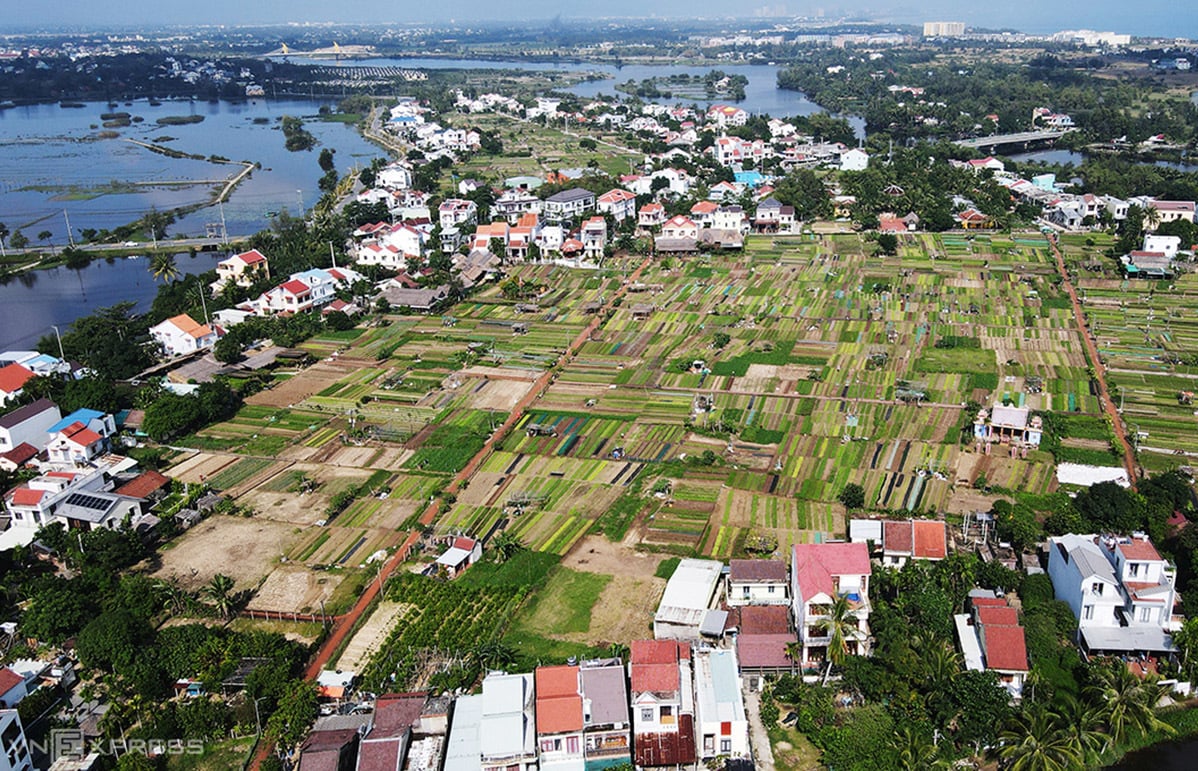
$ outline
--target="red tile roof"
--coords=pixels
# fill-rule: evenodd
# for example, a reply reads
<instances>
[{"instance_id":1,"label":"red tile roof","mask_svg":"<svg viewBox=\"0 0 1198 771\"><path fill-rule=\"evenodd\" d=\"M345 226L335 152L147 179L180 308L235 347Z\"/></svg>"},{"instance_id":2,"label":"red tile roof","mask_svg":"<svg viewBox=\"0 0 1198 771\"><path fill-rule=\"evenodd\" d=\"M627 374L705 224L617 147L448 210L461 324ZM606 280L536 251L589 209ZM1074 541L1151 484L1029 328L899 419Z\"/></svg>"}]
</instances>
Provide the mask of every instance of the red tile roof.
<instances>
[{"instance_id":1,"label":"red tile roof","mask_svg":"<svg viewBox=\"0 0 1198 771\"><path fill-rule=\"evenodd\" d=\"M157 471L149 470L136 477L115 490L115 494L143 499L162 488L170 484L170 479Z\"/></svg>"},{"instance_id":2,"label":"red tile roof","mask_svg":"<svg viewBox=\"0 0 1198 771\"><path fill-rule=\"evenodd\" d=\"M582 697L580 693L579 668L574 666L537 667L535 671L536 710L536 726L538 735L581 731L584 726Z\"/></svg>"},{"instance_id":3,"label":"red tile roof","mask_svg":"<svg viewBox=\"0 0 1198 771\"><path fill-rule=\"evenodd\" d=\"M647 664L676 663L680 660L690 660L690 646L681 642L666 640L636 640L631 643L630 652L630 659L631 663Z\"/></svg>"},{"instance_id":4,"label":"red tile roof","mask_svg":"<svg viewBox=\"0 0 1198 771\"><path fill-rule=\"evenodd\" d=\"M1028 671L1026 642L1023 628L1019 626L996 626L986 625L984 629L986 662L989 669L1012 671Z\"/></svg>"},{"instance_id":5,"label":"red tile roof","mask_svg":"<svg viewBox=\"0 0 1198 771\"><path fill-rule=\"evenodd\" d=\"M12 504L19 506L35 506L40 503L45 494L44 490L36 490L26 487L19 487L13 491L12 498Z\"/></svg>"},{"instance_id":6,"label":"red tile roof","mask_svg":"<svg viewBox=\"0 0 1198 771\"><path fill-rule=\"evenodd\" d=\"M794 544L793 549L793 566L805 601L820 593L830 596L834 595L833 576L850 575L867 576L871 571L867 546L863 543L829 543L825 544Z\"/></svg>"},{"instance_id":7,"label":"red tile roof","mask_svg":"<svg viewBox=\"0 0 1198 771\"><path fill-rule=\"evenodd\" d=\"M790 632L789 607L777 605L771 606L750 606L739 608L739 630L741 635L786 634Z\"/></svg>"},{"instance_id":8,"label":"red tile roof","mask_svg":"<svg viewBox=\"0 0 1198 771\"><path fill-rule=\"evenodd\" d=\"M743 635L737 637L737 657L742 668L762 668L779 669L793 667L795 662L786 655L787 645L796 641L796 637L792 634Z\"/></svg>"},{"instance_id":9,"label":"red tile roof","mask_svg":"<svg viewBox=\"0 0 1198 771\"><path fill-rule=\"evenodd\" d=\"M21 466L36 456L39 452L37 448L27 443L23 442L12 449L4 453L0 456L17 466Z\"/></svg>"},{"instance_id":10,"label":"red tile roof","mask_svg":"<svg viewBox=\"0 0 1198 771\"><path fill-rule=\"evenodd\" d=\"M261 252L256 249L254 249L237 255L237 258L247 265L253 265L263 262L267 259Z\"/></svg>"},{"instance_id":11,"label":"red tile roof","mask_svg":"<svg viewBox=\"0 0 1198 771\"><path fill-rule=\"evenodd\" d=\"M21 390L25 384L35 376L33 372L19 364L15 363L0 368L0 392L11 394Z\"/></svg>"},{"instance_id":12,"label":"red tile roof","mask_svg":"<svg viewBox=\"0 0 1198 771\"><path fill-rule=\"evenodd\" d=\"M946 527L944 522L936 520L913 520L914 534L914 554L915 558L936 559L942 559L947 556Z\"/></svg>"},{"instance_id":13,"label":"red tile roof","mask_svg":"<svg viewBox=\"0 0 1198 771\"><path fill-rule=\"evenodd\" d=\"M883 521L883 543L884 551L891 552L899 552L908 555L912 553L913 539L913 531L910 519L903 521Z\"/></svg>"},{"instance_id":14,"label":"red tile roof","mask_svg":"<svg viewBox=\"0 0 1198 771\"><path fill-rule=\"evenodd\" d=\"M457 537L453 540L452 547L457 548L467 551L472 551L477 543L474 539L467 537Z\"/></svg>"},{"instance_id":15,"label":"red tile roof","mask_svg":"<svg viewBox=\"0 0 1198 771\"><path fill-rule=\"evenodd\" d=\"M1013 608L1006 606L1002 607L984 606L976 609L976 615L979 623L988 627L991 625L1008 626L1013 626L1018 625L1018 618L1017 611Z\"/></svg>"},{"instance_id":16,"label":"red tile roof","mask_svg":"<svg viewBox=\"0 0 1198 771\"><path fill-rule=\"evenodd\" d=\"M85 427L82 423L77 421L66 428L62 430L61 434L72 442L83 447L87 447L103 439L99 434Z\"/></svg>"},{"instance_id":17,"label":"red tile roof","mask_svg":"<svg viewBox=\"0 0 1198 771\"><path fill-rule=\"evenodd\" d=\"M301 281L293 279L286 282L281 285L282 289L292 294L297 295L309 291L308 285Z\"/></svg>"},{"instance_id":18,"label":"red tile roof","mask_svg":"<svg viewBox=\"0 0 1198 771\"><path fill-rule=\"evenodd\" d=\"M778 560L754 559L731 559L730 564L730 580L739 581L783 582L787 581L787 572L785 564Z\"/></svg>"},{"instance_id":19,"label":"red tile roof","mask_svg":"<svg viewBox=\"0 0 1198 771\"><path fill-rule=\"evenodd\" d=\"M969 599L973 607L977 608L984 607L1006 607L1007 603L1004 598L994 597L973 597Z\"/></svg>"},{"instance_id":20,"label":"red tile roof","mask_svg":"<svg viewBox=\"0 0 1198 771\"><path fill-rule=\"evenodd\" d=\"M1129 543L1120 543L1118 547L1127 560L1142 561L1159 561L1161 558L1158 552L1150 542L1138 539L1132 539Z\"/></svg>"},{"instance_id":21,"label":"red tile roof","mask_svg":"<svg viewBox=\"0 0 1198 771\"><path fill-rule=\"evenodd\" d=\"M0 695L6 694L15 687L23 683L25 679L8 667L4 667L0 672Z\"/></svg>"},{"instance_id":22,"label":"red tile roof","mask_svg":"<svg viewBox=\"0 0 1198 771\"><path fill-rule=\"evenodd\" d=\"M377 699L369 738L400 736L419 720L428 696L427 692L415 692L417 693L384 694Z\"/></svg>"}]
</instances>

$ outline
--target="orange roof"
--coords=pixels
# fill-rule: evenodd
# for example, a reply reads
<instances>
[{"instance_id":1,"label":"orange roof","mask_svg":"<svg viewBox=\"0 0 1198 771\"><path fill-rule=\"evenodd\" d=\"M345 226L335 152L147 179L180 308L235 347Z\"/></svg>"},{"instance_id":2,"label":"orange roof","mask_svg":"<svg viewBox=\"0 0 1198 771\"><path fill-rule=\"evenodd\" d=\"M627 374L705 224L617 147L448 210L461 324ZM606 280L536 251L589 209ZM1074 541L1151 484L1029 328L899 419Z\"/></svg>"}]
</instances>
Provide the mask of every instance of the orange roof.
<instances>
[{"instance_id":1,"label":"orange roof","mask_svg":"<svg viewBox=\"0 0 1198 771\"><path fill-rule=\"evenodd\" d=\"M252 249L252 250L236 255L245 265L253 265L263 262L267 259L261 252L256 249Z\"/></svg>"},{"instance_id":2,"label":"orange roof","mask_svg":"<svg viewBox=\"0 0 1198 771\"><path fill-rule=\"evenodd\" d=\"M13 491L12 500L12 505L23 506L35 506L39 504L46 492L42 490L34 490L28 487L19 487Z\"/></svg>"},{"instance_id":3,"label":"orange roof","mask_svg":"<svg viewBox=\"0 0 1198 771\"><path fill-rule=\"evenodd\" d=\"M77 444L85 447L89 446L102 439L99 434L87 428L81 423L77 421L66 428L61 432L64 437Z\"/></svg>"},{"instance_id":4,"label":"orange roof","mask_svg":"<svg viewBox=\"0 0 1198 771\"><path fill-rule=\"evenodd\" d=\"M26 383L36 375L33 372L19 364L14 363L7 366L0 368L0 392L11 394L21 390Z\"/></svg>"},{"instance_id":5,"label":"orange roof","mask_svg":"<svg viewBox=\"0 0 1198 771\"><path fill-rule=\"evenodd\" d=\"M1129 542L1119 544L1119 549L1127 560L1144 561L1158 561L1162 558L1151 543L1145 540L1133 539Z\"/></svg>"},{"instance_id":6,"label":"orange roof","mask_svg":"<svg viewBox=\"0 0 1198 771\"><path fill-rule=\"evenodd\" d=\"M998 626L986 625L984 629L986 665L989 669L1009 671L1028 671L1026 643L1024 629L1019 626Z\"/></svg>"},{"instance_id":7,"label":"orange roof","mask_svg":"<svg viewBox=\"0 0 1198 771\"><path fill-rule=\"evenodd\" d=\"M1008 607L997 607L988 606L976 608L976 613L978 621L984 626L989 627L992 625L1001 626L1013 626L1018 625L1018 617L1017 612L1014 608Z\"/></svg>"},{"instance_id":8,"label":"orange roof","mask_svg":"<svg viewBox=\"0 0 1198 771\"><path fill-rule=\"evenodd\" d=\"M309 291L309 286L302 281L293 279L286 282L281 285L282 289L294 295L299 295Z\"/></svg>"},{"instance_id":9,"label":"orange roof","mask_svg":"<svg viewBox=\"0 0 1198 771\"><path fill-rule=\"evenodd\" d=\"M697 214L702 214L713 213L718 209L718 205L711 201L700 201L691 207L691 212Z\"/></svg>"},{"instance_id":10,"label":"orange roof","mask_svg":"<svg viewBox=\"0 0 1198 771\"><path fill-rule=\"evenodd\" d=\"M913 555L917 558L924 558L941 559L947 556L946 535L946 527L944 522L933 520L914 520L914 546Z\"/></svg>"},{"instance_id":11,"label":"orange roof","mask_svg":"<svg viewBox=\"0 0 1198 771\"><path fill-rule=\"evenodd\" d=\"M651 202L644 205L640 210L641 213L656 213L665 209L660 203Z\"/></svg>"},{"instance_id":12,"label":"orange roof","mask_svg":"<svg viewBox=\"0 0 1198 771\"><path fill-rule=\"evenodd\" d=\"M170 479L157 471L151 470L143 473L115 490L115 494L138 498L144 498L165 486L170 484Z\"/></svg>"},{"instance_id":13,"label":"orange roof","mask_svg":"<svg viewBox=\"0 0 1198 771\"><path fill-rule=\"evenodd\" d=\"M521 215L518 221L518 227L523 228L535 228L538 223L538 215L535 213L529 212Z\"/></svg>"},{"instance_id":14,"label":"orange roof","mask_svg":"<svg viewBox=\"0 0 1198 771\"><path fill-rule=\"evenodd\" d=\"M579 671L578 666L537 667L535 673L536 705L536 725L538 734L550 734L581 731L583 727L583 704L580 692Z\"/></svg>"}]
</instances>

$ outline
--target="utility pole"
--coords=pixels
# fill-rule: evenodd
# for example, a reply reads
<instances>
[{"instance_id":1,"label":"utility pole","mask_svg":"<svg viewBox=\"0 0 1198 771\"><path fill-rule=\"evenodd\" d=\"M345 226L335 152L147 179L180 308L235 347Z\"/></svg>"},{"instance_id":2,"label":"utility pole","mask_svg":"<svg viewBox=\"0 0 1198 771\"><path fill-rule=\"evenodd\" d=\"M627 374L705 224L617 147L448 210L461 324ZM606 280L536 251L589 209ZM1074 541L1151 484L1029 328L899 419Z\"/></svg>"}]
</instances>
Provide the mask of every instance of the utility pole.
<instances>
[{"instance_id":1,"label":"utility pole","mask_svg":"<svg viewBox=\"0 0 1198 771\"><path fill-rule=\"evenodd\" d=\"M329 241L330 255L332 263L332 266L335 270L337 267L336 262L335 253L332 241Z\"/></svg>"},{"instance_id":2,"label":"utility pole","mask_svg":"<svg viewBox=\"0 0 1198 771\"><path fill-rule=\"evenodd\" d=\"M58 344L60 355L60 360L65 362L65 355L63 349L60 332L58 326L52 324L52 328L55 332Z\"/></svg>"},{"instance_id":3,"label":"utility pole","mask_svg":"<svg viewBox=\"0 0 1198 771\"><path fill-rule=\"evenodd\" d=\"M200 298L204 316L205 324L209 324L210 321L206 307L205 288L202 283L198 288Z\"/></svg>"},{"instance_id":4,"label":"utility pole","mask_svg":"<svg viewBox=\"0 0 1198 771\"><path fill-rule=\"evenodd\" d=\"M228 240L227 229L223 207L223 199L218 202L221 220L221 227L223 242L226 247L228 246Z\"/></svg>"}]
</instances>

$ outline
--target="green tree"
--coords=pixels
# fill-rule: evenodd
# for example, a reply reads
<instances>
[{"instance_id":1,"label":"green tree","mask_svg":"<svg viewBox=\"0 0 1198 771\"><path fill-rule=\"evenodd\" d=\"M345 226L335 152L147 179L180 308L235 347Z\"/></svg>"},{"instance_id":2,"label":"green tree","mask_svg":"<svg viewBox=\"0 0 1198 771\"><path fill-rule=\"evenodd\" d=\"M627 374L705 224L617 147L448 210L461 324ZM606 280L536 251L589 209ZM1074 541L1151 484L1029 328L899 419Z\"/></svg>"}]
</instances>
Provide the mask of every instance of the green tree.
<instances>
[{"instance_id":1,"label":"green tree","mask_svg":"<svg viewBox=\"0 0 1198 771\"><path fill-rule=\"evenodd\" d=\"M898 244L897 236L893 233L887 232L885 233L880 233L877 237L878 248L881 253L887 255L896 255Z\"/></svg>"},{"instance_id":2,"label":"green tree","mask_svg":"<svg viewBox=\"0 0 1198 771\"><path fill-rule=\"evenodd\" d=\"M318 707L316 690L313 684L301 680L291 682L286 688L276 710L270 717L267 723L268 734L275 739L280 748L290 748L299 743L306 736L309 727L316 717Z\"/></svg>"},{"instance_id":3,"label":"green tree","mask_svg":"<svg viewBox=\"0 0 1198 771\"><path fill-rule=\"evenodd\" d=\"M861 509L865 503L865 493L864 489L860 484L854 483L847 483L838 496L838 500L849 510Z\"/></svg>"},{"instance_id":4,"label":"green tree","mask_svg":"<svg viewBox=\"0 0 1198 771\"><path fill-rule=\"evenodd\" d=\"M217 573L210 582L201 589L201 594L221 617L226 619L230 617L234 604L233 590L235 585L233 579L226 575Z\"/></svg>"},{"instance_id":5,"label":"green tree","mask_svg":"<svg viewBox=\"0 0 1198 771\"><path fill-rule=\"evenodd\" d=\"M30 241L19 229L12 233L9 244L13 249L24 249L28 247Z\"/></svg>"},{"instance_id":6,"label":"green tree","mask_svg":"<svg viewBox=\"0 0 1198 771\"><path fill-rule=\"evenodd\" d=\"M830 639L827 646L828 666L824 676L825 683L830 675L832 667L841 665L850 654L850 646L862 644L864 635L859 630L857 617L846 595L839 595L834 600L824 616L818 619L814 627Z\"/></svg>"},{"instance_id":7,"label":"green tree","mask_svg":"<svg viewBox=\"0 0 1198 771\"><path fill-rule=\"evenodd\" d=\"M335 170L335 163L334 156L335 150L327 147L321 150L318 159L318 163L321 170L326 173L331 172Z\"/></svg>"},{"instance_id":8,"label":"green tree","mask_svg":"<svg viewBox=\"0 0 1198 771\"><path fill-rule=\"evenodd\" d=\"M1174 729L1156 717L1154 708L1162 693L1162 689L1153 678L1141 679L1132 673L1124 663L1118 660L1100 670L1095 682L1087 689L1091 697L1099 706L1109 732L1115 742L1122 742L1131 732L1146 733L1156 730L1170 734L1174 733Z\"/></svg>"},{"instance_id":9,"label":"green tree","mask_svg":"<svg viewBox=\"0 0 1198 771\"><path fill-rule=\"evenodd\" d=\"M1046 710L1033 708L1024 712L1021 718L1014 722L1000 734L1001 746L998 751L1001 767L1009 771L1068 771L1080 767L1082 756L1067 733Z\"/></svg>"},{"instance_id":10,"label":"green tree","mask_svg":"<svg viewBox=\"0 0 1198 771\"><path fill-rule=\"evenodd\" d=\"M1078 752L1087 765L1096 760L1106 748L1109 741L1103 730L1103 721L1101 709L1071 694L1066 693L1060 695L1051 708L1051 714L1058 724L1063 727L1073 745L1074 750Z\"/></svg>"},{"instance_id":11,"label":"green tree","mask_svg":"<svg viewBox=\"0 0 1198 771\"><path fill-rule=\"evenodd\" d=\"M147 622L123 609L105 611L86 625L77 635L76 650L82 664L90 669L112 672L124 672L143 652L143 647L153 636L153 631Z\"/></svg>"},{"instance_id":12,"label":"green tree","mask_svg":"<svg viewBox=\"0 0 1198 771\"><path fill-rule=\"evenodd\" d=\"M174 255L169 253L157 253L152 256L149 265L149 269L155 280L163 280L169 283L175 281L181 276L181 272L178 267L175 261Z\"/></svg>"}]
</instances>

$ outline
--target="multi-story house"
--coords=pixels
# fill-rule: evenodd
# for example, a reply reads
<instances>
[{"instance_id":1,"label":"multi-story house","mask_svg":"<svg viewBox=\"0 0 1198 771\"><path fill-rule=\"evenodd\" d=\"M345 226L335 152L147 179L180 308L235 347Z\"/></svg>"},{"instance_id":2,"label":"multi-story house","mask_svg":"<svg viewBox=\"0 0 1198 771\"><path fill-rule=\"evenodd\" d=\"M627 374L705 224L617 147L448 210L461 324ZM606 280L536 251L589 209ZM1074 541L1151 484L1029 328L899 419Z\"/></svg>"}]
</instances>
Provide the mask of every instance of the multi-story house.
<instances>
[{"instance_id":1,"label":"multi-story house","mask_svg":"<svg viewBox=\"0 0 1198 771\"><path fill-rule=\"evenodd\" d=\"M583 245L584 256L591 259L602 259L607 245L607 226L604 217L592 217L584 223L580 230L580 239Z\"/></svg>"},{"instance_id":2,"label":"multi-story house","mask_svg":"<svg viewBox=\"0 0 1198 771\"><path fill-rule=\"evenodd\" d=\"M239 253L217 263L216 269L218 278L211 286L214 294L230 284L243 287L249 287L256 281L269 277L269 263L266 257L257 249L253 249L246 252Z\"/></svg>"},{"instance_id":3,"label":"multi-story house","mask_svg":"<svg viewBox=\"0 0 1198 771\"><path fill-rule=\"evenodd\" d=\"M697 651L694 656L695 710L697 748L699 760L709 760L719 756L734 758L750 758L749 727L743 699L735 651L731 649Z\"/></svg>"},{"instance_id":4,"label":"multi-story house","mask_svg":"<svg viewBox=\"0 0 1198 771\"><path fill-rule=\"evenodd\" d=\"M546 219L553 222L561 222L579 217L595 207L596 196L588 190L581 188L573 188L556 193L545 200L541 209Z\"/></svg>"},{"instance_id":5,"label":"multi-story house","mask_svg":"<svg viewBox=\"0 0 1198 771\"><path fill-rule=\"evenodd\" d=\"M289 280L265 293L251 306L258 315L267 316L277 314L293 314L303 312L325 305L333 300L338 289L352 285L364 277L349 268L332 268L330 269L314 269L291 275Z\"/></svg>"},{"instance_id":6,"label":"multi-story house","mask_svg":"<svg viewBox=\"0 0 1198 771\"><path fill-rule=\"evenodd\" d=\"M587 771L597 771L619 765L631 764L631 722L629 710L629 698L625 667L619 659L583 661L580 672L582 684L584 731L584 752Z\"/></svg>"},{"instance_id":7,"label":"multi-story house","mask_svg":"<svg viewBox=\"0 0 1198 771\"><path fill-rule=\"evenodd\" d=\"M597 199L596 210L601 213L610 214L616 222L620 222L627 218L635 216L636 195L626 190L615 188L602 195Z\"/></svg>"},{"instance_id":8,"label":"multi-story house","mask_svg":"<svg viewBox=\"0 0 1198 771\"><path fill-rule=\"evenodd\" d=\"M164 353L169 356L180 356L189 354L214 346L218 338L218 331L207 324L201 324L186 314L181 314L164 321L150 328L150 335L158 344Z\"/></svg>"},{"instance_id":9,"label":"multi-story house","mask_svg":"<svg viewBox=\"0 0 1198 771\"><path fill-rule=\"evenodd\" d=\"M476 205L473 201L462 199L445 199L438 208L439 222L442 230L461 229L476 223L478 210Z\"/></svg>"},{"instance_id":10,"label":"multi-story house","mask_svg":"<svg viewBox=\"0 0 1198 771\"><path fill-rule=\"evenodd\" d=\"M783 561L760 559L732 559L730 563L727 590L727 604L731 606L756 605L789 605L787 588L788 579L786 566Z\"/></svg>"},{"instance_id":11,"label":"multi-story house","mask_svg":"<svg viewBox=\"0 0 1198 771\"><path fill-rule=\"evenodd\" d=\"M534 676L530 674L509 674L493 672L484 677L481 694L458 697L445 749L444 771L534 771L538 769L534 697Z\"/></svg>"},{"instance_id":12,"label":"multi-story house","mask_svg":"<svg viewBox=\"0 0 1198 771\"><path fill-rule=\"evenodd\" d=\"M696 761L695 718L694 695L690 644L681 642L662 640L651 641L642 640L631 643L630 674L634 745L634 764L639 767L690 765Z\"/></svg>"},{"instance_id":13,"label":"multi-story house","mask_svg":"<svg viewBox=\"0 0 1198 771\"><path fill-rule=\"evenodd\" d=\"M666 221L666 212L664 207L660 203L652 202L642 207L638 214L638 226L643 229L651 229L659 227Z\"/></svg>"},{"instance_id":14,"label":"multi-story house","mask_svg":"<svg viewBox=\"0 0 1198 771\"><path fill-rule=\"evenodd\" d=\"M6 453L23 444L27 444L39 451L45 448L48 440L46 431L63 418L56 404L48 399L42 398L29 404L0 416L0 454Z\"/></svg>"},{"instance_id":15,"label":"multi-story house","mask_svg":"<svg viewBox=\"0 0 1198 771\"><path fill-rule=\"evenodd\" d=\"M741 206L733 204L718 207L712 217L711 229L718 230L745 232L748 228L747 215Z\"/></svg>"},{"instance_id":16,"label":"multi-story house","mask_svg":"<svg viewBox=\"0 0 1198 771\"><path fill-rule=\"evenodd\" d=\"M505 191L495 201L491 208L492 216L505 218L512 224L516 224L522 215L530 213L537 214L541 212L543 203L540 199L525 189L519 188L514 188Z\"/></svg>"},{"instance_id":17,"label":"multi-story house","mask_svg":"<svg viewBox=\"0 0 1198 771\"><path fill-rule=\"evenodd\" d=\"M542 771L586 771L583 740L584 720L584 703L579 666L541 666L535 670L537 743L539 748L539 763Z\"/></svg>"},{"instance_id":18,"label":"multi-story house","mask_svg":"<svg viewBox=\"0 0 1198 771\"><path fill-rule=\"evenodd\" d=\"M1172 612L1176 600L1174 570L1157 552L1146 536L1123 537L1067 534L1050 539L1048 570L1056 597L1068 604L1078 621L1078 643L1086 653L1168 653L1175 650L1170 633L1178 627Z\"/></svg>"},{"instance_id":19,"label":"multi-story house","mask_svg":"<svg viewBox=\"0 0 1198 771\"><path fill-rule=\"evenodd\" d=\"M972 671L990 671L995 673L1014 701L1020 701L1029 670L1025 633L1018 619L1018 612L1004 599L987 590L972 590L969 597L969 613L953 615L966 669Z\"/></svg>"},{"instance_id":20,"label":"multi-story house","mask_svg":"<svg viewBox=\"0 0 1198 771\"><path fill-rule=\"evenodd\" d=\"M844 598L848 604L850 620L855 623L845 636L849 654L869 655L869 613L868 586L871 569L867 545L863 543L825 543L821 544L797 544L792 547L791 590L793 613L802 648L802 664L807 667L827 660L831 634L825 624L837 599Z\"/></svg>"}]
</instances>

